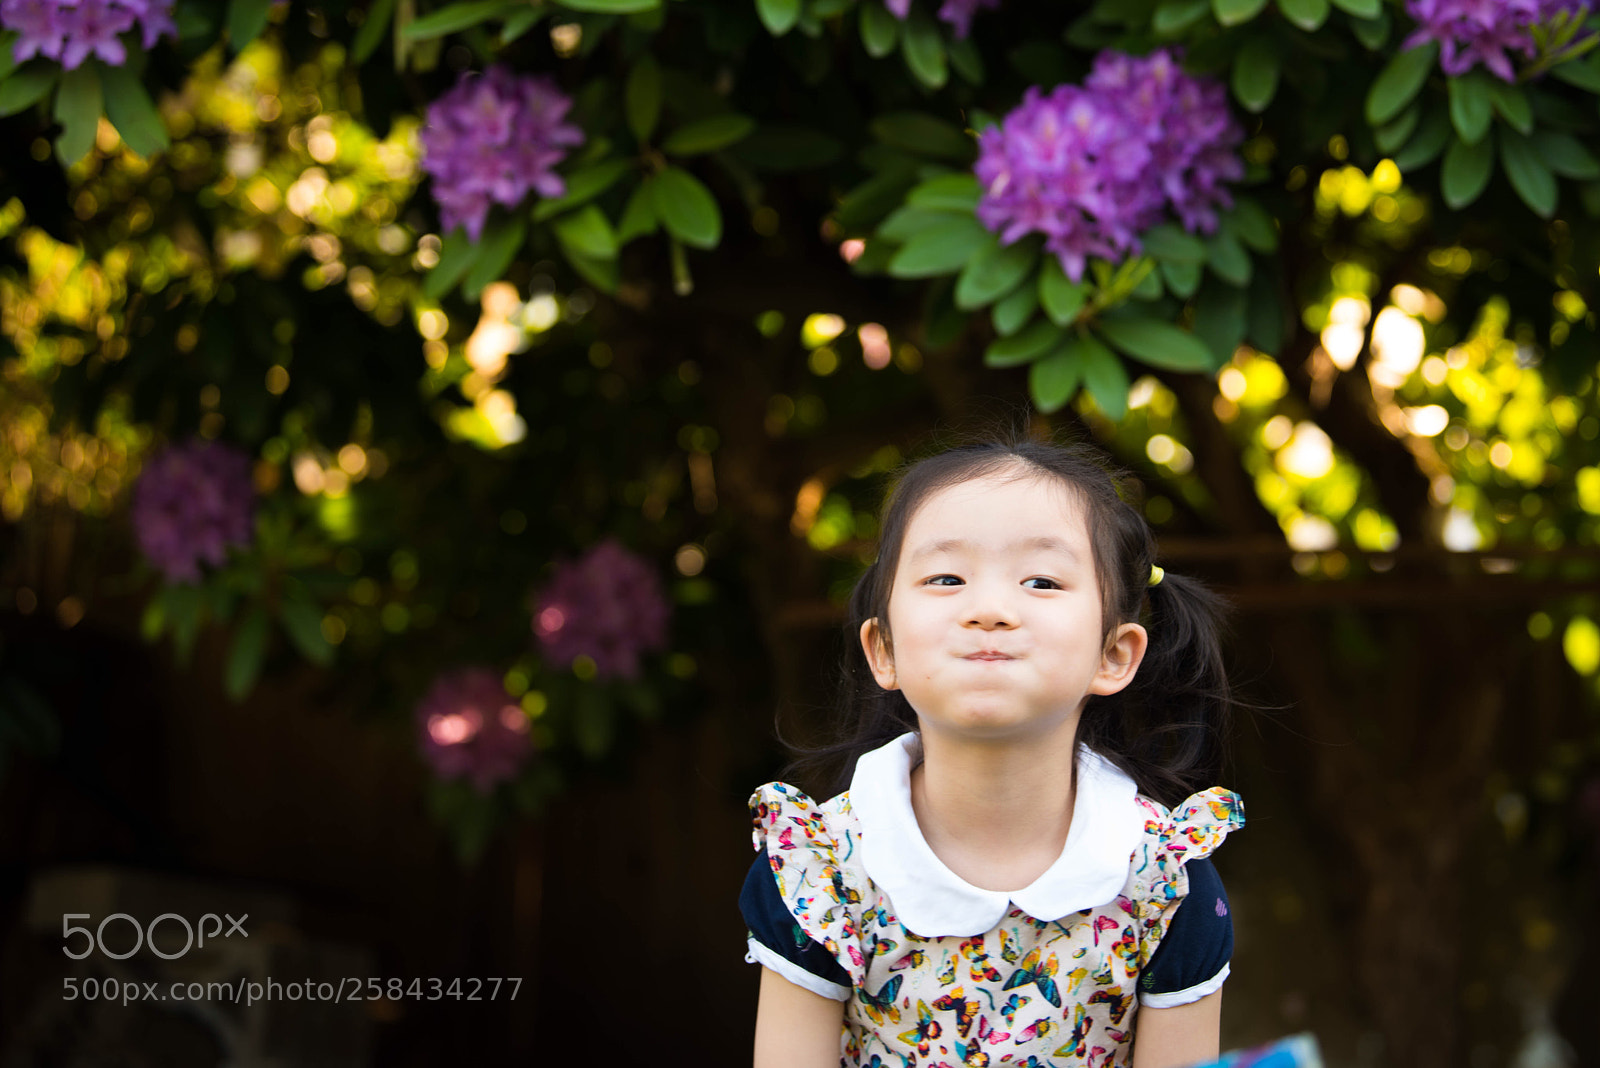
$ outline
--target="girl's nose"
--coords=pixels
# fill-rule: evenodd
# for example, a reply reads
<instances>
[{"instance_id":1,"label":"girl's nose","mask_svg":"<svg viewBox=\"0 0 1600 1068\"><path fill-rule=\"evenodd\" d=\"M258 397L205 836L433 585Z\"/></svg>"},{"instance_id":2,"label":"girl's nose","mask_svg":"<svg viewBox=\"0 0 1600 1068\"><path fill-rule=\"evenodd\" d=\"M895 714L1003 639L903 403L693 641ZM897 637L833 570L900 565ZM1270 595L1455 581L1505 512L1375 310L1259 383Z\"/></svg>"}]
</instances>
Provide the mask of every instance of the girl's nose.
<instances>
[{"instance_id":1,"label":"girl's nose","mask_svg":"<svg viewBox=\"0 0 1600 1068\"><path fill-rule=\"evenodd\" d=\"M1015 626L1017 622L1017 611L1003 590L977 585L974 589L973 603L969 607L970 615L968 625L984 627Z\"/></svg>"}]
</instances>

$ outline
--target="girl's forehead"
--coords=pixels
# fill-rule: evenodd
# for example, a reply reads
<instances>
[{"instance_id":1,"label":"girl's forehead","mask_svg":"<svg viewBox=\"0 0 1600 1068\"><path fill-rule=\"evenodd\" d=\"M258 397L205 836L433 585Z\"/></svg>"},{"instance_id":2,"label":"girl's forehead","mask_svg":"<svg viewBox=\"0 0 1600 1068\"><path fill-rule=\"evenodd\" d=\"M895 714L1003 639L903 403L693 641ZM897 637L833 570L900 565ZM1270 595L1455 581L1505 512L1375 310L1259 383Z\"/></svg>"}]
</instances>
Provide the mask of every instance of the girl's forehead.
<instances>
[{"instance_id":1,"label":"girl's forehead","mask_svg":"<svg viewBox=\"0 0 1600 1068\"><path fill-rule=\"evenodd\" d=\"M907 523L905 550L914 550L916 541L945 539L962 530L979 536L985 531L998 532L1010 537L1048 534L1070 539L1087 537L1086 519L1079 496L1055 479L1036 477L991 477L972 479L938 490L922 502Z\"/></svg>"}]
</instances>

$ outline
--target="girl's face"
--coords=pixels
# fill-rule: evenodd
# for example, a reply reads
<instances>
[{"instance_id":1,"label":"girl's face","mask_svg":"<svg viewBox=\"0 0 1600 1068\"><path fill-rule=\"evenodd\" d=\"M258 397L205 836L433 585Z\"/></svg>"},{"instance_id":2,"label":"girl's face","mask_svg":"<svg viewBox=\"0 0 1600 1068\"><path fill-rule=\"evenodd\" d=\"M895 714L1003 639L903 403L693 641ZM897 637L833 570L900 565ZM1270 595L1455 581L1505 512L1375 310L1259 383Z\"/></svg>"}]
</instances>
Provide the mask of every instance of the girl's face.
<instances>
[{"instance_id":1,"label":"girl's face","mask_svg":"<svg viewBox=\"0 0 1600 1068\"><path fill-rule=\"evenodd\" d=\"M1081 505L1062 486L1046 480L984 478L961 483L932 496L918 508L906 530L888 607L892 652L883 648L875 619L862 626L861 639L878 685L903 691L925 730L949 731L976 739L1023 739L1075 728L1087 695L1116 693L1131 681L1146 646L1145 630L1135 623L1120 624L1109 637L1102 633L1102 608L1089 533Z\"/></svg>"}]
</instances>

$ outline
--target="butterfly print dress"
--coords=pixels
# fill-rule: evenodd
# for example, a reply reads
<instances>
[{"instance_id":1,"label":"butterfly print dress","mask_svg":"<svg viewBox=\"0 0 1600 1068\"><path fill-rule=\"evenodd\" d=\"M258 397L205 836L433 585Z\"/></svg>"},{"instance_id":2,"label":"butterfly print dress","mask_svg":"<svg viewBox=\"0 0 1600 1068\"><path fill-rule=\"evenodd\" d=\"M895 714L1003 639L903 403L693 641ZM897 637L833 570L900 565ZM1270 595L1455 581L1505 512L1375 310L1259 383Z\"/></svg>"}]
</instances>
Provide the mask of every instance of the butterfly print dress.
<instances>
[{"instance_id":1,"label":"butterfly print dress","mask_svg":"<svg viewBox=\"0 0 1600 1068\"><path fill-rule=\"evenodd\" d=\"M918 735L910 733L860 758L849 790L820 804L786 783L766 783L751 796L754 847L763 857L801 950L782 953L752 935L747 956L806 988L845 1002L840 1063L848 1068L954 1068L967 1065L1106 1068L1130 1063L1138 1007L1182 1004L1218 990L1229 973L1225 955L1200 966L1204 979L1176 992L1151 992L1146 971L1192 885L1186 865L1209 855L1244 819L1238 796L1217 787L1195 794L1171 810L1139 794L1132 780L1096 752L1080 745L1074 818L1061 857L1033 885L1010 893L972 887L942 865L917 830L909 796L909 774L921 755ZM1209 863L1196 865L1198 919L1215 903L1215 920L1227 911Z\"/></svg>"}]
</instances>

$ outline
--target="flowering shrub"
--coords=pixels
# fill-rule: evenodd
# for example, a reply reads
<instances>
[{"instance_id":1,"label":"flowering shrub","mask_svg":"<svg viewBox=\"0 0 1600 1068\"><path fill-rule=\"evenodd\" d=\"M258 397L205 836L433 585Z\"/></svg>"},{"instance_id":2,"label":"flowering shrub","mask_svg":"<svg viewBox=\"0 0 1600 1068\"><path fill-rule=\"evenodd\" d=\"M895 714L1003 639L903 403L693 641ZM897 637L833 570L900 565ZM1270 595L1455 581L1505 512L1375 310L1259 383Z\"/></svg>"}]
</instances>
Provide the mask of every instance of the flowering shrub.
<instances>
[{"instance_id":1,"label":"flowering shrub","mask_svg":"<svg viewBox=\"0 0 1600 1068\"><path fill-rule=\"evenodd\" d=\"M559 565L550 586L533 600L533 628L546 656L563 665L582 654L594 660L597 674L633 678L638 675L640 653L664 647L670 610L653 567L609 537L576 561Z\"/></svg>"},{"instance_id":2,"label":"flowering shrub","mask_svg":"<svg viewBox=\"0 0 1600 1068\"><path fill-rule=\"evenodd\" d=\"M1000 0L945 0L938 12L938 17L950 25L958 38L966 38L969 34L971 21L978 10L986 8L998 8ZM885 0L885 7L902 22L908 17L912 0Z\"/></svg>"},{"instance_id":3,"label":"flowering shrub","mask_svg":"<svg viewBox=\"0 0 1600 1068\"><path fill-rule=\"evenodd\" d=\"M1581 17L1593 6L1591 0L1407 0L1406 11L1418 24L1417 30L1401 44L1405 50L1433 40L1440 45L1440 66L1448 75L1460 76L1480 63L1506 82L1515 82L1516 76L1507 53L1511 50L1531 59L1537 52L1529 27L1547 23L1562 12Z\"/></svg>"},{"instance_id":4,"label":"flowering shrub","mask_svg":"<svg viewBox=\"0 0 1600 1068\"><path fill-rule=\"evenodd\" d=\"M0 0L0 25L19 34L13 48L13 58L19 63L38 54L58 61L67 69L77 68L92 52L109 65L119 66L127 61L126 47L119 36L139 25L143 49L151 49L162 35L176 36L177 30L171 16L173 0Z\"/></svg>"},{"instance_id":5,"label":"flowering shrub","mask_svg":"<svg viewBox=\"0 0 1600 1068\"><path fill-rule=\"evenodd\" d=\"M976 210L978 219L1007 245L1035 230L1046 236L1045 250L1055 253L1068 277L1077 282L1090 255L1116 261L1139 249L1138 233L1160 221L1169 207L1189 231L1214 231L1217 207L1233 203L1223 183L1244 175L1237 151L1243 132L1230 114L1222 85L1184 74L1171 53L1161 49L1144 58L1108 51L1100 52L1085 86L1060 85L1047 96L1036 87L1028 90L1021 105L979 136L980 155L975 167L983 192Z\"/></svg>"},{"instance_id":6,"label":"flowering shrub","mask_svg":"<svg viewBox=\"0 0 1600 1068\"><path fill-rule=\"evenodd\" d=\"M218 442L195 441L162 449L145 464L134 489L130 515L140 549L170 582L198 582L201 561L216 566L224 562L228 546L247 545L252 538L255 506L250 457L237 448Z\"/></svg>"},{"instance_id":7,"label":"flowering shrub","mask_svg":"<svg viewBox=\"0 0 1600 1068\"><path fill-rule=\"evenodd\" d=\"M421 138L424 169L432 176L434 197L440 206L442 226L448 231L460 224L474 241L479 237L492 202L515 208L532 188L545 197L561 196L566 184L552 169L566 156L568 147L583 143L584 133L576 126L562 121L572 103L548 78L518 75L498 64L481 75L467 71L454 87L429 105Z\"/></svg>"},{"instance_id":8,"label":"flowering shrub","mask_svg":"<svg viewBox=\"0 0 1600 1068\"><path fill-rule=\"evenodd\" d=\"M468 778L479 792L488 793L497 783L515 776L533 752L527 715L508 695L499 677L487 668L473 667L447 672L439 676L417 706L416 717L422 754L440 779Z\"/></svg>"}]
</instances>

